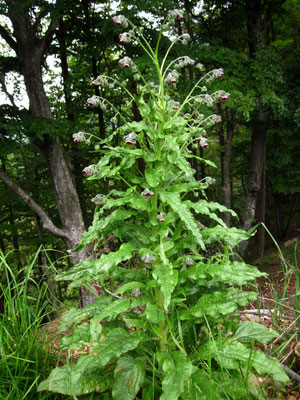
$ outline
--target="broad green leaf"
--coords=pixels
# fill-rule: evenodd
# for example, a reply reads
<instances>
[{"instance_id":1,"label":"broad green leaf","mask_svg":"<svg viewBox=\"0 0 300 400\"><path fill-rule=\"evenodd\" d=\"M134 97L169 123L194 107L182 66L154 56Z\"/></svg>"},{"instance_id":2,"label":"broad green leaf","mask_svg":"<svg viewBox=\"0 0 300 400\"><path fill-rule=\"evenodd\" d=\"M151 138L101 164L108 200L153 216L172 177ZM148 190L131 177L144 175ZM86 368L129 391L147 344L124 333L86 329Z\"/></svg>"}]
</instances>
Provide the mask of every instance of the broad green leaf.
<instances>
[{"instance_id":1,"label":"broad green leaf","mask_svg":"<svg viewBox=\"0 0 300 400\"><path fill-rule=\"evenodd\" d=\"M160 400L177 400L184 389L186 383L190 378L193 373L197 370L197 367L193 366L190 360L183 353L179 352L172 352L171 354L169 353L163 356L162 368L165 375L162 384L163 393L160 398Z\"/></svg>"},{"instance_id":2,"label":"broad green leaf","mask_svg":"<svg viewBox=\"0 0 300 400\"><path fill-rule=\"evenodd\" d=\"M212 293L202 295L198 301L196 305L190 307L186 310L180 313L180 318L183 320L189 319L192 317L200 318L205 315L217 318L221 316L227 315L234 312L238 306L245 306L258 297L256 292L241 291L234 288L230 288L225 291L216 291Z\"/></svg>"},{"instance_id":3,"label":"broad green leaf","mask_svg":"<svg viewBox=\"0 0 300 400\"><path fill-rule=\"evenodd\" d=\"M90 322L87 322L75 327L73 331L70 335L65 335L61 340L62 348L77 349L83 346L93 343L97 342L100 338L102 330L99 319L94 317Z\"/></svg>"},{"instance_id":4,"label":"broad green leaf","mask_svg":"<svg viewBox=\"0 0 300 400\"><path fill-rule=\"evenodd\" d=\"M232 339L244 343L248 343L254 340L259 342L265 344L269 343L274 337L278 337L279 335L274 329L268 328L262 324L254 322L241 322L239 326Z\"/></svg>"},{"instance_id":5,"label":"broad green leaf","mask_svg":"<svg viewBox=\"0 0 300 400\"><path fill-rule=\"evenodd\" d=\"M209 350L212 357L225 368L230 369L238 369L242 366L246 367L250 365L252 367L260 374L272 375L275 381L289 382L289 379L280 363L273 359L268 358L265 353L259 350L254 350L246 348L243 344L235 341L227 341L224 343L215 342L209 344Z\"/></svg>"},{"instance_id":6,"label":"broad green leaf","mask_svg":"<svg viewBox=\"0 0 300 400\"><path fill-rule=\"evenodd\" d=\"M215 281L234 284L237 285L242 285L255 279L262 276L266 276L267 275L257 270L257 268L238 261L226 261L220 263L206 264L201 262L193 265L185 270L180 272L179 277L180 282L184 282L188 279L192 279L196 281L200 279L214 279Z\"/></svg>"},{"instance_id":7,"label":"broad green leaf","mask_svg":"<svg viewBox=\"0 0 300 400\"><path fill-rule=\"evenodd\" d=\"M195 210L196 213L201 214L207 215L210 218L216 221L220 225L224 227L225 228L227 227L223 220L216 215L216 214L212 212L209 206L209 203L204 200L199 201L201 202L194 203L188 200L183 203L190 209L191 208Z\"/></svg>"},{"instance_id":8,"label":"broad green leaf","mask_svg":"<svg viewBox=\"0 0 300 400\"><path fill-rule=\"evenodd\" d=\"M81 263L76 265L69 270L60 274L57 278L57 280L75 280L87 276L88 279L92 275L96 277L101 273L107 272L111 268L132 257L132 253L134 249L133 245L130 243L123 243L120 247L118 251L107 254L103 254L99 259L95 260L87 260Z\"/></svg>"},{"instance_id":9,"label":"broad green leaf","mask_svg":"<svg viewBox=\"0 0 300 400\"><path fill-rule=\"evenodd\" d=\"M127 291L133 290L134 289L138 289L146 286L145 285L143 282L131 281L133 282L129 282L119 287L114 293L116 295L122 294Z\"/></svg>"},{"instance_id":10,"label":"broad green leaf","mask_svg":"<svg viewBox=\"0 0 300 400\"><path fill-rule=\"evenodd\" d=\"M205 228L202 232L203 239L207 244L211 244L216 242L227 243L230 247L234 247L244 240L248 240L251 236L246 231L232 227L233 228L224 227L219 225L212 228Z\"/></svg>"},{"instance_id":11,"label":"broad green leaf","mask_svg":"<svg viewBox=\"0 0 300 400\"><path fill-rule=\"evenodd\" d=\"M100 320L102 320L108 317L112 318L124 312L128 309L130 308L130 301L131 300L123 298L125 299L121 299L115 300L109 305L100 312L97 316Z\"/></svg>"},{"instance_id":12,"label":"broad green leaf","mask_svg":"<svg viewBox=\"0 0 300 400\"><path fill-rule=\"evenodd\" d=\"M140 121L138 122L134 121L129 123L126 125L134 131L137 132L141 132L142 130L149 131L149 127L144 121Z\"/></svg>"},{"instance_id":13,"label":"broad green leaf","mask_svg":"<svg viewBox=\"0 0 300 400\"><path fill-rule=\"evenodd\" d=\"M93 346L91 349L91 355L97 356L102 366L104 366L110 361L131 350L135 349L143 338L143 335L139 332L131 332L130 334L122 328L116 328L109 330L104 336L102 333L101 341Z\"/></svg>"},{"instance_id":14,"label":"broad green leaf","mask_svg":"<svg viewBox=\"0 0 300 400\"><path fill-rule=\"evenodd\" d=\"M176 212L179 217L184 223L186 227L187 227L197 240L202 249L205 250L205 246L200 232L193 216L185 204L181 200L179 194L173 192L169 193L163 190L160 190L159 193L161 200L169 204L173 211Z\"/></svg>"},{"instance_id":15,"label":"broad green leaf","mask_svg":"<svg viewBox=\"0 0 300 400\"><path fill-rule=\"evenodd\" d=\"M110 296L104 296L99 298L93 303L88 305L83 309L76 308L78 309L73 308L63 315L60 321L59 331L62 332L69 328L74 324L78 324L85 319L91 319L95 315L100 313L104 309L111 304L113 300Z\"/></svg>"},{"instance_id":16,"label":"broad green leaf","mask_svg":"<svg viewBox=\"0 0 300 400\"><path fill-rule=\"evenodd\" d=\"M62 367L58 367L53 370L48 378L40 383L37 390L40 391L46 390L72 396L77 396L93 392L103 392L110 388L112 384L112 378L103 367L101 362L98 357L86 356L81 356L76 365L66 365Z\"/></svg>"},{"instance_id":17,"label":"broad green leaf","mask_svg":"<svg viewBox=\"0 0 300 400\"><path fill-rule=\"evenodd\" d=\"M125 355L120 358L117 363L114 373L114 381L112 389L112 395L114 400L133 400L140 388L143 382L145 374L145 359L141 357L133 357L129 355Z\"/></svg>"}]
</instances>

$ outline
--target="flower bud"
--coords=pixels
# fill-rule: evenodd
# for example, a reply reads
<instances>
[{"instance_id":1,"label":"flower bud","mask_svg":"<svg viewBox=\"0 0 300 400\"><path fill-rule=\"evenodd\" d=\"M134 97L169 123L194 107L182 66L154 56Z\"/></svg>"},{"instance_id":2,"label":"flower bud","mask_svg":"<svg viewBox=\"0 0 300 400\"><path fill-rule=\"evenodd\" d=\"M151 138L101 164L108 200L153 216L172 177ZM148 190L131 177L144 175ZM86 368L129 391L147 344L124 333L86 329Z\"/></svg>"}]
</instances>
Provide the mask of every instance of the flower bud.
<instances>
[{"instance_id":1,"label":"flower bud","mask_svg":"<svg viewBox=\"0 0 300 400\"><path fill-rule=\"evenodd\" d=\"M111 18L111 21L117 25L121 26L125 28L129 27L128 26L128 22L127 18L123 15L117 15L119 16L115 16Z\"/></svg>"},{"instance_id":2,"label":"flower bud","mask_svg":"<svg viewBox=\"0 0 300 400\"><path fill-rule=\"evenodd\" d=\"M178 9L174 9L174 10L169 11L168 16L170 21L173 22L176 20L183 20L184 16L183 15L183 11Z\"/></svg>"},{"instance_id":3,"label":"flower bud","mask_svg":"<svg viewBox=\"0 0 300 400\"><path fill-rule=\"evenodd\" d=\"M93 165L95 164L91 165L83 169L83 171L82 171L85 175L90 176L94 175L98 173L98 170L97 165Z\"/></svg>"},{"instance_id":4,"label":"flower bud","mask_svg":"<svg viewBox=\"0 0 300 400\"><path fill-rule=\"evenodd\" d=\"M125 140L125 143L128 144L132 145L136 145L136 141L137 135L133 132L124 137Z\"/></svg>"},{"instance_id":5,"label":"flower bud","mask_svg":"<svg viewBox=\"0 0 300 400\"><path fill-rule=\"evenodd\" d=\"M124 58L120 59L118 63L125 68L129 68L133 66L133 60L129 57L125 56Z\"/></svg>"},{"instance_id":6,"label":"flower bud","mask_svg":"<svg viewBox=\"0 0 300 400\"><path fill-rule=\"evenodd\" d=\"M125 33L121 33L119 36L119 39L121 44L125 44L130 43L131 39L131 37L130 33L126 32Z\"/></svg>"},{"instance_id":7,"label":"flower bud","mask_svg":"<svg viewBox=\"0 0 300 400\"><path fill-rule=\"evenodd\" d=\"M91 199L91 203L92 202L97 205L104 204L105 202L105 198L107 197L101 194L97 194L96 196Z\"/></svg>"},{"instance_id":8,"label":"flower bud","mask_svg":"<svg viewBox=\"0 0 300 400\"><path fill-rule=\"evenodd\" d=\"M189 266L193 265L193 259L189 257L186 257L185 264Z\"/></svg>"},{"instance_id":9,"label":"flower bud","mask_svg":"<svg viewBox=\"0 0 300 400\"><path fill-rule=\"evenodd\" d=\"M198 138L200 139L199 141L199 145L203 148L208 148L209 146L208 142L202 135Z\"/></svg>"},{"instance_id":10,"label":"flower bud","mask_svg":"<svg viewBox=\"0 0 300 400\"><path fill-rule=\"evenodd\" d=\"M154 192L153 192L147 188L140 194L146 198L152 197L154 194Z\"/></svg>"},{"instance_id":11,"label":"flower bud","mask_svg":"<svg viewBox=\"0 0 300 400\"><path fill-rule=\"evenodd\" d=\"M157 216L158 221L161 222L165 222L165 218L164 213L160 212Z\"/></svg>"},{"instance_id":12,"label":"flower bud","mask_svg":"<svg viewBox=\"0 0 300 400\"><path fill-rule=\"evenodd\" d=\"M147 254L142 257L142 261L143 260L145 264L152 264L154 262L155 258L148 253L149 254Z\"/></svg>"},{"instance_id":13,"label":"flower bud","mask_svg":"<svg viewBox=\"0 0 300 400\"><path fill-rule=\"evenodd\" d=\"M83 142L89 144L90 142L90 135L84 132L80 131L72 135L73 139L73 142L76 143Z\"/></svg>"},{"instance_id":14,"label":"flower bud","mask_svg":"<svg viewBox=\"0 0 300 400\"><path fill-rule=\"evenodd\" d=\"M216 179L209 176L207 176L204 180L205 184L209 185L214 184L216 184Z\"/></svg>"}]
</instances>

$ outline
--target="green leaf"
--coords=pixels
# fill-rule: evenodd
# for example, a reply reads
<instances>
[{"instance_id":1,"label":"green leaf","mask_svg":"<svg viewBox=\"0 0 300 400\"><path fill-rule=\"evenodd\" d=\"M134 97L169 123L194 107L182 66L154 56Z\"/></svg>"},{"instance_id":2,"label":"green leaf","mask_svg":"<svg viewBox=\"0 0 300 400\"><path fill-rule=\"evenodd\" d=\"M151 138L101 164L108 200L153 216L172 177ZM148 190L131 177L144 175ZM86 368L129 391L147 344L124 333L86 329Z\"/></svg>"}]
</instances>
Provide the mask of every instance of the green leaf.
<instances>
[{"instance_id":1,"label":"green leaf","mask_svg":"<svg viewBox=\"0 0 300 400\"><path fill-rule=\"evenodd\" d=\"M74 324L78 324L85 319L91 319L95 315L100 313L104 309L111 304L113 300L110 296L104 296L99 298L93 303L88 305L83 309L79 309L71 308L68 312L64 314L60 320L60 324L59 331L62 332L69 328Z\"/></svg>"},{"instance_id":2,"label":"green leaf","mask_svg":"<svg viewBox=\"0 0 300 400\"><path fill-rule=\"evenodd\" d=\"M69 335L65 335L61 340L62 348L77 349L83 346L93 343L97 342L100 338L102 330L102 326L100 324L99 317L94 317L91 321L82 324L74 328L73 332Z\"/></svg>"},{"instance_id":3,"label":"green leaf","mask_svg":"<svg viewBox=\"0 0 300 400\"><path fill-rule=\"evenodd\" d=\"M143 282L131 281L133 282L129 282L119 287L114 293L116 295L123 294L124 292L145 287L145 285Z\"/></svg>"},{"instance_id":4,"label":"green leaf","mask_svg":"<svg viewBox=\"0 0 300 400\"><path fill-rule=\"evenodd\" d=\"M155 266L155 268L152 273L153 277L157 280L161 288L161 289L163 296L163 304L166 311L170 303L172 293L174 289L175 284L173 268L172 264L163 262L159 265Z\"/></svg>"},{"instance_id":5,"label":"green leaf","mask_svg":"<svg viewBox=\"0 0 300 400\"><path fill-rule=\"evenodd\" d=\"M253 340L257 341L261 343L266 344L270 342L274 337L279 337L279 335L276 331L261 324L254 322L241 322L239 326L232 339L240 342L247 343L251 342Z\"/></svg>"},{"instance_id":6,"label":"green leaf","mask_svg":"<svg viewBox=\"0 0 300 400\"><path fill-rule=\"evenodd\" d=\"M220 396L217 384L216 382L212 381L212 377L208 374L202 369L198 369L192 374L191 378L186 381L184 391L182 397L185 400L210 400L212 397L212 393L214 394L214 398L219 400L224 398Z\"/></svg>"},{"instance_id":7,"label":"green leaf","mask_svg":"<svg viewBox=\"0 0 300 400\"><path fill-rule=\"evenodd\" d=\"M212 293L208 294L203 294L198 301L196 305L190 307L186 310L180 313L180 318L183 320L189 319L192 317L200 318L205 315L217 318L221 316L227 315L234 312L238 306L244 306L248 304L257 298L257 292L240 291L234 288L230 288L225 291L216 291Z\"/></svg>"},{"instance_id":8,"label":"green leaf","mask_svg":"<svg viewBox=\"0 0 300 400\"><path fill-rule=\"evenodd\" d=\"M244 240L247 240L252 236L243 230L232 227L233 228L224 227L219 225L212 228L205 228L202 232L203 239L207 244L211 244L216 242L227 243L230 247L234 247Z\"/></svg>"},{"instance_id":9,"label":"green leaf","mask_svg":"<svg viewBox=\"0 0 300 400\"><path fill-rule=\"evenodd\" d=\"M246 264L242 262L236 261L231 262L229 261L223 261L220 263L210 263L206 264L201 262L193 265L185 270L180 272L179 277L180 282L184 282L188 279L192 279L196 281L200 279L212 279L219 282L229 283L238 285L242 285L255 279L262 276L266 276L266 274L261 272L255 267Z\"/></svg>"},{"instance_id":10,"label":"green leaf","mask_svg":"<svg viewBox=\"0 0 300 400\"><path fill-rule=\"evenodd\" d=\"M205 246L200 232L193 216L185 204L181 200L179 194L174 192L168 193L162 189L158 191L161 199L161 200L169 204L173 211L176 212L179 217L184 223L186 227L187 227L197 240L202 249L205 250Z\"/></svg>"},{"instance_id":11,"label":"green leaf","mask_svg":"<svg viewBox=\"0 0 300 400\"><path fill-rule=\"evenodd\" d=\"M245 367L250 365L252 367L260 374L272 375L275 381L289 382L289 378L285 373L283 368L278 361L268 358L265 353L259 350L254 350L246 348L243 344L235 341L227 341L224 343L214 342L209 344L209 350L212 356L219 363L225 368L230 369L239 369L241 365Z\"/></svg>"},{"instance_id":12,"label":"green leaf","mask_svg":"<svg viewBox=\"0 0 300 400\"><path fill-rule=\"evenodd\" d=\"M131 300L123 298L125 299L121 299L115 300L109 305L100 312L97 316L100 320L102 320L108 317L112 318L124 312L128 309L130 308L130 301Z\"/></svg>"},{"instance_id":13,"label":"green leaf","mask_svg":"<svg viewBox=\"0 0 300 400\"><path fill-rule=\"evenodd\" d=\"M82 278L86 276L88 280L92 274L96 278L101 273L107 272L111 268L132 257L132 253L135 247L130 243L123 243L120 247L118 251L107 254L103 254L99 259L95 260L87 260L81 263L76 265L69 270L58 275L57 280L74 280Z\"/></svg>"},{"instance_id":14,"label":"green leaf","mask_svg":"<svg viewBox=\"0 0 300 400\"><path fill-rule=\"evenodd\" d=\"M177 400L182 392L184 391L184 387L186 383L190 378L193 373L197 370L197 367L193 366L190 360L183 353L179 352L173 352L166 354L158 354L159 363L162 363L162 368L165 375L162 384L163 393L160 398L160 400Z\"/></svg>"},{"instance_id":15,"label":"green leaf","mask_svg":"<svg viewBox=\"0 0 300 400\"><path fill-rule=\"evenodd\" d=\"M133 400L139 390L141 385L143 382L145 374L145 359L141 357L133 357L129 355L125 355L120 358L117 363L114 373L114 381L112 391L112 395L114 400Z\"/></svg>"},{"instance_id":16,"label":"green leaf","mask_svg":"<svg viewBox=\"0 0 300 400\"><path fill-rule=\"evenodd\" d=\"M130 334L122 328L116 328L108 331L106 335L102 335L101 342L98 343L91 348L91 355L97 356L102 366L106 365L110 361L131 350L135 349L143 338L143 335L139 332L131 332Z\"/></svg>"},{"instance_id":17,"label":"green leaf","mask_svg":"<svg viewBox=\"0 0 300 400\"><path fill-rule=\"evenodd\" d=\"M112 384L112 378L103 367L98 357L86 356L81 356L76 365L66 365L62 367L58 367L53 370L48 378L40 383L37 390L40 391L46 390L72 396L77 396L93 392L103 392L110 388Z\"/></svg>"}]
</instances>

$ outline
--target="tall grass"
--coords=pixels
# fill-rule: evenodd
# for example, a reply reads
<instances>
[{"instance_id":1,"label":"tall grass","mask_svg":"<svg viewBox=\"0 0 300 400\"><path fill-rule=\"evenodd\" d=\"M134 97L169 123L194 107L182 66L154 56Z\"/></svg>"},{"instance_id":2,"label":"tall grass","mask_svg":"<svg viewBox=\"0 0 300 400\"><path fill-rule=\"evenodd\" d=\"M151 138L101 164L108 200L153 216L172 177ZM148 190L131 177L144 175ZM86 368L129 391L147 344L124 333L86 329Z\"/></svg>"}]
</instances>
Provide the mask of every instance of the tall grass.
<instances>
[{"instance_id":1,"label":"tall grass","mask_svg":"<svg viewBox=\"0 0 300 400\"><path fill-rule=\"evenodd\" d=\"M34 269L37 265L39 250L22 270L16 272L13 267L8 264L7 257L0 253L0 271L1 275L0 286L0 295L4 304L4 312L0 319L0 399L14 400L51 398L51 394L39 394L35 391L39 381L49 374L53 357L41 339L41 325L47 315L51 310L51 305L47 297L47 288L45 282L40 286L33 278Z\"/></svg>"}]
</instances>

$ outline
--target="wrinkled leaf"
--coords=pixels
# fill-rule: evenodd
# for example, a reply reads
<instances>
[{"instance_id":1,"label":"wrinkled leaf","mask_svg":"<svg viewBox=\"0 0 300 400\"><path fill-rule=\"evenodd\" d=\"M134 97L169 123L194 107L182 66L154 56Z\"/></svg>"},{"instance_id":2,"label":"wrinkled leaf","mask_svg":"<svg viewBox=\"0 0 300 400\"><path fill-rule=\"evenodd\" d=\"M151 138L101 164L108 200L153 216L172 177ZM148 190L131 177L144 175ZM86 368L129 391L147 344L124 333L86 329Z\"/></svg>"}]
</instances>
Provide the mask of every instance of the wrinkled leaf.
<instances>
[{"instance_id":1,"label":"wrinkled leaf","mask_svg":"<svg viewBox=\"0 0 300 400\"><path fill-rule=\"evenodd\" d=\"M266 344L270 342L274 337L278 337L279 335L274 329L268 328L262 324L254 322L241 322L239 326L232 339L240 342L247 343L253 340L257 341L261 343Z\"/></svg>"},{"instance_id":2,"label":"wrinkled leaf","mask_svg":"<svg viewBox=\"0 0 300 400\"><path fill-rule=\"evenodd\" d=\"M190 378L193 373L197 370L197 367L193 366L190 360L183 353L179 352L174 352L163 355L158 355L158 359L161 364L162 362L162 368L165 375L162 384L163 393L160 398L160 400L177 400L182 392L184 391L184 387L186 383Z\"/></svg>"},{"instance_id":3,"label":"wrinkled leaf","mask_svg":"<svg viewBox=\"0 0 300 400\"><path fill-rule=\"evenodd\" d=\"M186 310L180 313L180 318L183 320L189 319L192 317L200 318L205 315L217 318L224 315L227 315L234 312L238 306L244 306L248 304L257 298L257 292L251 292L241 291L234 288L230 288L225 291L216 291L212 293L202 295L198 301L196 305L190 307Z\"/></svg>"},{"instance_id":4,"label":"wrinkled leaf","mask_svg":"<svg viewBox=\"0 0 300 400\"><path fill-rule=\"evenodd\" d=\"M112 395L114 400L133 400L140 387L143 382L145 374L145 359L140 357L133 357L129 355L125 355L120 358L117 363L114 373L114 381L112 391Z\"/></svg>"}]
</instances>

